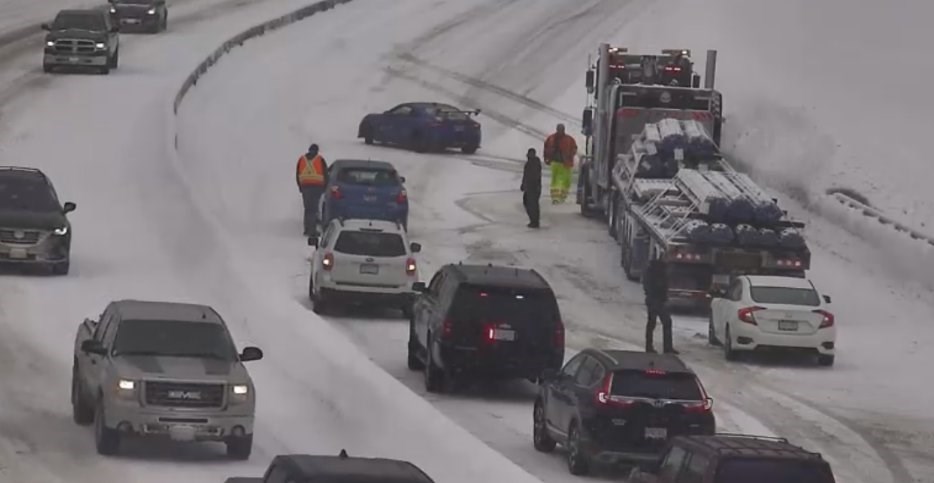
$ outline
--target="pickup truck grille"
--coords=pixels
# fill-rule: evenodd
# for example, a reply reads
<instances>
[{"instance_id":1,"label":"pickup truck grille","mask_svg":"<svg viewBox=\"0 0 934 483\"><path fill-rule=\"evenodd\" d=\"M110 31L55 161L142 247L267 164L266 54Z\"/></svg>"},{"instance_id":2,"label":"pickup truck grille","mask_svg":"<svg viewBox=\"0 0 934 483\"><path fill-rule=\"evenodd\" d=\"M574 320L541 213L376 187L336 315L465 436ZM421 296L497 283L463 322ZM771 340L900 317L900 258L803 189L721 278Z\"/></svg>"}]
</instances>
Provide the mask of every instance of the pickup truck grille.
<instances>
[{"instance_id":1,"label":"pickup truck grille","mask_svg":"<svg viewBox=\"0 0 934 483\"><path fill-rule=\"evenodd\" d=\"M40 237L40 231L31 230L0 229L0 242L6 243L23 244L33 244L37 243Z\"/></svg>"},{"instance_id":2,"label":"pickup truck grille","mask_svg":"<svg viewBox=\"0 0 934 483\"><path fill-rule=\"evenodd\" d=\"M71 54L77 53L80 54L90 54L96 51L95 46L96 42L90 40L76 39L59 39L54 42L53 48L56 53Z\"/></svg>"},{"instance_id":3,"label":"pickup truck grille","mask_svg":"<svg viewBox=\"0 0 934 483\"><path fill-rule=\"evenodd\" d=\"M179 383L171 382L145 382L145 400L147 405L171 407L198 408L218 408L223 406L225 385L218 384Z\"/></svg>"}]
</instances>

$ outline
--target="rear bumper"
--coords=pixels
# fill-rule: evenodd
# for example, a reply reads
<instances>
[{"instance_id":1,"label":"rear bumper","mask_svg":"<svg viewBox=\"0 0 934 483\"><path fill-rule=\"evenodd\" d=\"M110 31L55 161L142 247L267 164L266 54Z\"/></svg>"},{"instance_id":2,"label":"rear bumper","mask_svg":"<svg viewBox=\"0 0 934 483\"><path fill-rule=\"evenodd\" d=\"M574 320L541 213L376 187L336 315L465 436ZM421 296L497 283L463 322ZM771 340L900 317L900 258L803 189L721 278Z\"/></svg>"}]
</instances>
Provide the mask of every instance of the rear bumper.
<instances>
[{"instance_id":1,"label":"rear bumper","mask_svg":"<svg viewBox=\"0 0 934 483\"><path fill-rule=\"evenodd\" d=\"M48 232L40 234L36 243L17 243L0 241L0 263L9 264L42 264L62 262L68 261L70 249L70 236L58 236ZM11 230L0 229L4 233Z\"/></svg>"},{"instance_id":2,"label":"rear bumper","mask_svg":"<svg viewBox=\"0 0 934 483\"><path fill-rule=\"evenodd\" d=\"M103 52L92 54L71 54L45 53L43 59L44 65L55 66L65 66L84 67L88 66L97 67L102 67L108 65L108 56L107 52Z\"/></svg>"},{"instance_id":3,"label":"rear bumper","mask_svg":"<svg viewBox=\"0 0 934 483\"><path fill-rule=\"evenodd\" d=\"M362 304L372 304L390 306L411 306L416 294L406 287L400 287L396 289L392 289L377 287L360 286L348 284L332 283L322 283L319 289L324 297L332 301L339 303Z\"/></svg>"},{"instance_id":4,"label":"rear bumper","mask_svg":"<svg viewBox=\"0 0 934 483\"><path fill-rule=\"evenodd\" d=\"M814 351L823 355L835 355L835 331L833 327L819 330L812 334L776 334L763 332L756 327L743 324L731 324L732 349L742 351L767 350L801 350Z\"/></svg>"},{"instance_id":5,"label":"rear bumper","mask_svg":"<svg viewBox=\"0 0 934 483\"><path fill-rule=\"evenodd\" d=\"M559 370L562 365L564 356L562 351L549 351L533 355L505 356L501 354L489 353L477 348L452 346L441 346L440 363L444 368L456 374L461 374L476 377L500 379L514 379L523 378L534 379L540 377L544 369L549 368Z\"/></svg>"}]
</instances>

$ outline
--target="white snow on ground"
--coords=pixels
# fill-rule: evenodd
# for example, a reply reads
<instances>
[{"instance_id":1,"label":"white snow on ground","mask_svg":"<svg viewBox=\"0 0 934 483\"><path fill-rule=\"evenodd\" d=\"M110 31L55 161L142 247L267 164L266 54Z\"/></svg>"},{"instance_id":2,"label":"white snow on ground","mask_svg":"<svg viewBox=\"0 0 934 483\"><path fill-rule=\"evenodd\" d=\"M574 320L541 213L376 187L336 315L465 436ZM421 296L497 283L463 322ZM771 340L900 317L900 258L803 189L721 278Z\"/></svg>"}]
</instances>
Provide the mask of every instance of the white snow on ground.
<instances>
[{"instance_id":1,"label":"white snow on ground","mask_svg":"<svg viewBox=\"0 0 934 483\"><path fill-rule=\"evenodd\" d=\"M425 46L403 44L394 37L377 45L360 46L341 36L331 42L340 55L312 57L302 40L316 29L300 25L256 42L224 60L193 94L183 114L182 152L193 179L206 180L222 166L253 180L251 187L227 185L211 195L214 212L233 230L242 230L242 242L272 253L263 260L269 273L292 279L292 294L304 303L308 269L297 264L306 255L299 236L300 202L291 177L268 169L272 162L286 170L309 141L320 143L327 158L367 156L395 162L409 179L413 238L426 244L420 272L426 280L442 263L464 259L535 266L559 291L572 349L590 345L635 348L642 342L641 287L625 281L618 266L618 251L600 224L579 217L572 206L546 207L542 231L527 231L517 188L522 155L527 147L541 145L537 132L550 131L556 121L576 118L583 105L582 75L587 53L610 36L596 29L561 58L561 69L549 69L550 38L524 34L520 26L504 30L519 38L541 38L541 49L522 58L514 55L526 47L500 40L480 15L433 35ZM824 453L833 462L841 481L927 481L934 477L934 462L928 448L932 439L929 397L920 386L927 378L929 358L922 350L934 341L930 328L917 322L930 318L931 294L879 275L886 260L875 249L822 219L811 217L816 282L832 295L841 330L838 365L828 371L790 360L727 365L718 351L706 345L706 319L679 316L677 344L708 385L725 429L779 434ZM389 148L367 147L354 138L360 117L410 99L447 99L484 110L485 144L476 157L420 155ZM464 397L427 396L438 407L493 446L546 481L570 481L558 457L535 454L529 440L531 386L517 384ZM421 394L420 375L407 373L404 358L407 324L401 320L348 316L331 319L349 330L379 364ZM629 21L623 35L632 48L707 47L700 39L668 29L638 29L642 25L671 25L673 13L655 3L637 3L618 13ZM722 67L730 55L724 46L713 45L721 50L719 84L726 94L730 130L746 124L733 117L748 106L730 90L742 74ZM797 215L808 217L799 206L788 204ZM532 13L521 21L537 26ZM557 15L555 24L574 16ZM250 99L236 97L249 90ZM485 35L475 34L479 23Z\"/></svg>"}]
</instances>

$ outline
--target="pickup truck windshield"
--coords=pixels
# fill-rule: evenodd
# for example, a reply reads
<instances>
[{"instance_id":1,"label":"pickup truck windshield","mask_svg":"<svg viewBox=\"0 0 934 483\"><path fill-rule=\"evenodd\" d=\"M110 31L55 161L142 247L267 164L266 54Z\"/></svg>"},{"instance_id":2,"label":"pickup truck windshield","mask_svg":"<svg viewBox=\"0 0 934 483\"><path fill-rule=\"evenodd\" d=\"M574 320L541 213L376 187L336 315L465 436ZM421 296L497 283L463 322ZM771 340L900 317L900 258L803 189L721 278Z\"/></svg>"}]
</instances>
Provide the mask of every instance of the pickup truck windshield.
<instances>
[{"instance_id":1,"label":"pickup truck windshield","mask_svg":"<svg viewBox=\"0 0 934 483\"><path fill-rule=\"evenodd\" d=\"M13 179L6 179L0 178L0 210L22 210L40 212L52 212L60 209L57 202L51 193L48 186L42 182L19 178Z\"/></svg>"},{"instance_id":2,"label":"pickup truck windshield","mask_svg":"<svg viewBox=\"0 0 934 483\"><path fill-rule=\"evenodd\" d=\"M198 357L234 361L237 357L236 351L224 327L220 324L183 321L145 320L128 320L120 322L113 347L115 356L124 355L145 355L175 357Z\"/></svg>"},{"instance_id":3,"label":"pickup truck windshield","mask_svg":"<svg viewBox=\"0 0 934 483\"><path fill-rule=\"evenodd\" d=\"M74 29L101 32L107 30L104 19L101 15L90 13L62 13L56 17L51 27L52 30L59 30Z\"/></svg>"}]
</instances>

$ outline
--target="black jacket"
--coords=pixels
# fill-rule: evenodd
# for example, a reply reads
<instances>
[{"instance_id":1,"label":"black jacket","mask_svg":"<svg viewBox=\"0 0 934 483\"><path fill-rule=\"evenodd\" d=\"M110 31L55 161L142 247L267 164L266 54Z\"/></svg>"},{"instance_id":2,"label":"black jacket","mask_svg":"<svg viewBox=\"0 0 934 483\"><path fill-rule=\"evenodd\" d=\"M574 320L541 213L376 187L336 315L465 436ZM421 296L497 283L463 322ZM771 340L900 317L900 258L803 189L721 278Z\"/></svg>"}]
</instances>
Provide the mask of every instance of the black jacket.
<instances>
[{"instance_id":1,"label":"black jacket","mask_svg":"<svg viewBox=\"0 0 934 483\"><path fill-rule=\"evenodd\" d=\"M660 304L668 301L668 291L669 285L668 280L667 267L664 263L657 261L651 261L643 276L643 286L647 304Z\"/></svg>"},{"instance_id":2,"label":"black jacket","mask_svg":"<svg viewBox=\"0 0 934 483\"><path fill-rule=\"evenodd\" d=\"M523 174L520 189L524 192L541 194L542 184L541 178L542 176L542 164L541 159L536 156L532 156L527 159L526 163L524 166Z\"/></svg>"}]
</instances>

